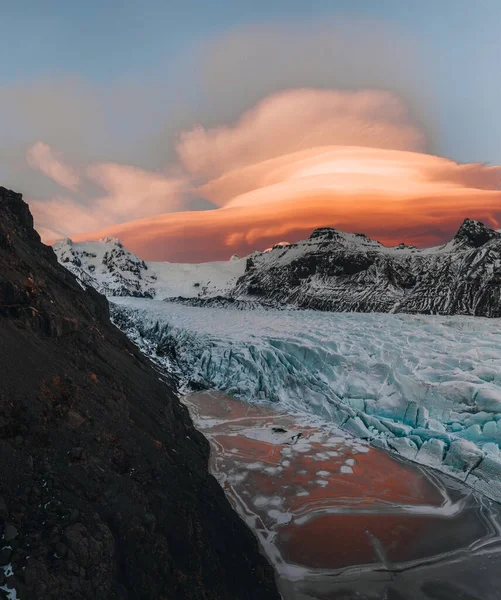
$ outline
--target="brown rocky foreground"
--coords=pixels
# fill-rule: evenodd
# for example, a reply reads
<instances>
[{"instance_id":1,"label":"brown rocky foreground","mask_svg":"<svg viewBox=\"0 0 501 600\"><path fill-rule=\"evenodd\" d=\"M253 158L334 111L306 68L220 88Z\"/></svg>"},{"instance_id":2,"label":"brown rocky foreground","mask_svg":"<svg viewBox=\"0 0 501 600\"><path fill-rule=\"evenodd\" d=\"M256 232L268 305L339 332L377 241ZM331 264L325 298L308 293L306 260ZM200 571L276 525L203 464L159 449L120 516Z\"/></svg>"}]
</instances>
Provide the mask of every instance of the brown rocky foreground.
<instances>
[{"instance_id":1,"label":"brown rocky foreground","mask_svg":"<svg viewBox=\"0 0 501 600\"><path fill-rule=\"evenodd\" d=\"M255 537L232 509L215 479L207 473L209 445L193 426L186 409L179 402L168 385L128 339L109 322L107 299L92 290L83 290L72 275L59 265L52 250L41 243L28 208L20 195L0 187L0 529L3 536L0 545L0 596L16 596L21 599L130 599L257 600L278 598L273 571L259 551Z\"/></svg>"}]
</instances>

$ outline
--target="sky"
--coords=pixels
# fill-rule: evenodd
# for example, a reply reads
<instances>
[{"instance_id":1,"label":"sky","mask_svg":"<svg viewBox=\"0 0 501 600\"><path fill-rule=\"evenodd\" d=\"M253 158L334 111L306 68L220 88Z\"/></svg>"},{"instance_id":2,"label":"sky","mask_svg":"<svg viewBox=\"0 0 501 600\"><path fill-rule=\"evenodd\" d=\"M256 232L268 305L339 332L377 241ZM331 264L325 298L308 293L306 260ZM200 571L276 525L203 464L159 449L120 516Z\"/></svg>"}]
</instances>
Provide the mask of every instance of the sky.
<instances>
[{"instance_id":1,"label":"sky","mask_svg":"<svg viewBox=\"0 0 501 600\"><path fill-rule=\"evenodd\" d=\"M497 0L340 0L304 2L300 0L187 0L181 3L167 0L107 0L70 3L59 0L22 0L2 5L2 44L8 51L0 65L0 184L22 192L34 215L36 226L46 243L68 235L77 241L115 235L131 250L146 259L191 262L221 260L308 236L315 227L328 226L365 233L389 245L403 241L424 246L444 242L466 217L481 219L494 228L501 228L501 78L501 3Z\"/></svg>"}]
</instances>

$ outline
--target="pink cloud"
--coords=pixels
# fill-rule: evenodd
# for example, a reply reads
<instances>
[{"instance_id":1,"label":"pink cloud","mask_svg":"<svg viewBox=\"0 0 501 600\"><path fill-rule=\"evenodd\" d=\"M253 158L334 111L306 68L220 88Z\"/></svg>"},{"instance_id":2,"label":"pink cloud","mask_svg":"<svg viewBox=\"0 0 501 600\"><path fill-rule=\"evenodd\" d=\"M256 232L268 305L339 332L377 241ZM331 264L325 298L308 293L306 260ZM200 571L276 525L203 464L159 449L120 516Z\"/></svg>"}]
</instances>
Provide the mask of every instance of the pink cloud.
<instances>
[{"instance_id":1,"label":"pink cloud","mask_svg":"<svg viewBox=\"0 0 501 600\"><path fill-rule=\"evenodd\" d=\"M420 151L425 150L425 140L423 135L413 123L405 105L399 97L389 92L373 90L345 91L310 89L294 89L274 94L264 99L254 108L243 115L236 124L208 129L199 126L181 134L177 150L183 164L194 175L212 179L234 170L286 154L320 146L347 145Z\"/></svg>"},{"instance_id":2,"label":"pink cloud","mask_svg":"<svg viewBox=\"0 0 501 600\"><path fill-rule=\"evenodd\" d=\"M57 158L49 146L41 141L39 141L28 149L26 156L28 164L33 168L39 170L60 185L75 192L78 188L80 183L80 177L71 167L65 164L61 159Z\"/></svg>"},{"instance_id":3,"label":"pink cloud","mask_svg":"<svg viewBox=\"0 0 501 600\"><path fill-rule=\"evenodd\" d=\"M71 199L56 199L46 207L35 204L34 211L38 224L52 232L63 232L77 239L95 239L107 235L118 236L129 249L148 259L179 261L199 261L229 258L235 252L243 255L258 249L262 250L283 239L294 241L306 236L317 226L331 226L350 231L360 231L389 244L405 241L422 245L443 242L466 216L483 220L496 227L501 218L501 167L478 164L460 164L445 158L426 154L424 137L413 123L402 101L392 94L370 90L353 92L301 89L275 94L265 99L233 125L205 129L198 127L181 135L177 149L181 162L188 174L184 176L153 172L114 163L93 164L85 170L85 177L101 187L104 192L84 206ZM182 211L183 203L194 192L220 208L208 211Z\"/></svg>"},{"instance_id":4,"label":"pink cloud","mask_svg":"<svg viewBox=\"0 0 501 600\"><path fill-rule=\"evenodd\" d=\"M461 165L447 159L414 152L354 147L331 147L296 153L281 158L280 170L281 180L240 195L219 209L202 212L178 212L130 222L77 236L77 240L94 239L108 235L120 237L129 249L150 260L195 261L228 259L234 252L244 255L257 249L262 250L283 239L293 242L309 235L315 227L332 226L348 231L363 232L387 244L395 244L404 241L421 245L438 244L448 239L466 216L482 220L496 227L501 217L501 190L492 188L493 173L501 174L501 167L485 167L485 180L482 179L482 169L475 167L475 179L468 186L463 179L464 172L469 172L468 165Z\"/></svg>"},{"instance_id":5,"label":"pink cloud","mask_svg":"<svg viewBox=\"0 0 501 600\"><path fill-rule=\"evenodd\" d=\"M93 205L97 212L104 214L110 219L119 221L150 216L164 212L178 210L182 207L183 194L189 189L187 181L181 178L167 176L161 173L148 171L127 165L111 163L92 164L86 171L86 175L106 191L106 195L94 200Z\"/></svg>"}]
</instances>

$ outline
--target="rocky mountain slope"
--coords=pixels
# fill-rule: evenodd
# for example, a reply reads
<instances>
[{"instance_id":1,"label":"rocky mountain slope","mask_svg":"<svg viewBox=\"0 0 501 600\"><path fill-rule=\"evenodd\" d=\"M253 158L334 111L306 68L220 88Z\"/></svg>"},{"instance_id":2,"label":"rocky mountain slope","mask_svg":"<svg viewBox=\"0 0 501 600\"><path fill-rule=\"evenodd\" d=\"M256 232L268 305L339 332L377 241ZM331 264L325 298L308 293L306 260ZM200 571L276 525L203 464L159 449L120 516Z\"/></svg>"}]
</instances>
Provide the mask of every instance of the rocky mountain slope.
<instances>
[{"instance_id":1,"label":"rocky mountain slope","mask_svg":"<svg viewBox=\"0 0 501 600\"><path fill-rule=\"evenodd\" d=\"M316 229L308 239L289 245L280 244L263 253L256 252L246 258L226 262L191 265L163 263L145 263L125 250L117 240L106 240L76 244L64 239L53 247L60 261L83 281L110 296L132 296L176 300L190 305L231 306L238 308L281 307L336 311L412 313L452 315L456 314L501 317L501 234L476 221L466 219L452 240L441 246L423 249L401 244L395 247L386 247L362 234L345 233L331 228Z\"/></svg>"},{"instance_id":2,"label":"rocky mountain slope","mask_svg":"<svg viewBox=\"0 0 501 600\"><path fill-rule=\"evenodd\" d=\"M452 315L457 314L501 317L501 234L488 228L479 222L466 219L452 240L443 246L425 249L420 249L402 244L389 248L361 234L350 234L327 228L316 229L308 239L285 247L277 247L266 253L253 255L247 259L245 272L230 293L234 297L273 302L276 306L291 305L296 307L332 311L385 312Z\"/></svg>"},{"instance_id":3,"label":"rocky mountain slope","mask_svg":"<svg viewBox=\"0 0 501 600\"><path fill-rule=\"evenodd\" d=\"M195 429L186 411L150 363L124 335L110 323L106 299L90 287L85 291L74 276L58 264L54 251L41 243L28 208L20 195L0 187L0 528L3 534L0 544L0 593L25 600L34 598L95 599L256 599L278 598L271 569L258 551L256 540L231 508L216 480L207 474L208 443Z\"/></svg>"}]
</instances>

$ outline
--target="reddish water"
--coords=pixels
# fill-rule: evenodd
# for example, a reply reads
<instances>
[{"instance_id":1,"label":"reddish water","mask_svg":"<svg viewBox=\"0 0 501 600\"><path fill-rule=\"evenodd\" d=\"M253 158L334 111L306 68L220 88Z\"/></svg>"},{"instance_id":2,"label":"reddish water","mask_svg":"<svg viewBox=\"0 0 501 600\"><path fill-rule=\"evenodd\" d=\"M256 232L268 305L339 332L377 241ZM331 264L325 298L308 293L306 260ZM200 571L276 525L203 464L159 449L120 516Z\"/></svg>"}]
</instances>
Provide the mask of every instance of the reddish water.
<instances>
[{"instance_id":1,"label":"reddish water","mask_svg":"<svg viewBox=\"0 0 501 600\"><path fill-rule=\"evenodd\" d=\"M471 557L475 545L498 542L492 523L471 496L454 485L451 489L435 475L415 465L398 460L386 453L321 424L314 426L306 423L304 417L276 412L268 405L251 405L219 393L205 392L189 395L185 400L199 429L207 436L212 446L211 469L237 510L258 535L264 551L275 565L286 598L330 598L345 585L346 573L360 573L355 593L362 593L365 585L378 587L382 578L383 592L398 572L405 573L410 566L424 573L427 564L452 564ZM418 590L405 598L431 598ZM404 586L408 594L410 587L407 581ZM378 584L371 580L376 572Z\"/></svg>"}]
</instances>

